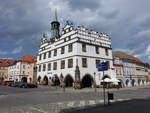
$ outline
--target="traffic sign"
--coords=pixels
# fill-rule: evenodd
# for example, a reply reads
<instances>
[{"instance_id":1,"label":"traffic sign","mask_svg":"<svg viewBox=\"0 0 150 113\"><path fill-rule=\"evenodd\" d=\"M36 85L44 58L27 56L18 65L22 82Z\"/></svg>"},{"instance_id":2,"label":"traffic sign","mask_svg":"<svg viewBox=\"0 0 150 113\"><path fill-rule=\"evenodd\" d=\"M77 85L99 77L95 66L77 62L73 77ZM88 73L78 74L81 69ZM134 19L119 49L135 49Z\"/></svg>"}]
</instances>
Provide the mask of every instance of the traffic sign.
<instances>
[{"instance_id":1,"label":"traffic sign","mask_svg":"<svg viewBox=\"0 0 150 113\"><path fill-rule=\"evenodd\" d=\"M103 63L98 64L98 71L104 71L108 70L109 64L109 62L107 61L105 62L101 62Z\"/></svg>"}]
</instances>

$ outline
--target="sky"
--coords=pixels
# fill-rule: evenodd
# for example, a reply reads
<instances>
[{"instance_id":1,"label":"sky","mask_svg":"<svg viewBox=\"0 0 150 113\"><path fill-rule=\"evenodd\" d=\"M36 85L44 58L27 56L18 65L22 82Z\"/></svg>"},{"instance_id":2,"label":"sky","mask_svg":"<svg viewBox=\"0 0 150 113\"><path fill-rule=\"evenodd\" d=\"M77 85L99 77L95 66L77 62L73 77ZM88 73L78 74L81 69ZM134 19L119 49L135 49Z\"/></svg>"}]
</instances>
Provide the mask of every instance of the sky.
<instances>
[{"instance_id":1,"label":"sky","mask_svg":"<svg viewBox=\"0 0 150 113\"><path fill-rule=\"evenodd\" d=\"M54 18L54 11L56 7L58 14L58 19L61 23L61 27L63 27L66 20L71 20L74 24L74 26L82 25L90 29L100 32L104 32L108 33L111 37L112 41L112 46L113 50L119 50L135 56L139 58L145 62L150 63L150 12L149 14L150 9L149 4L150 4L150 0L0 0L0 58L13 58L18 59L24 55L37 55L38 51L39 43L43 33L50 34L50 23Z\"/></svg>"}]
</instances>

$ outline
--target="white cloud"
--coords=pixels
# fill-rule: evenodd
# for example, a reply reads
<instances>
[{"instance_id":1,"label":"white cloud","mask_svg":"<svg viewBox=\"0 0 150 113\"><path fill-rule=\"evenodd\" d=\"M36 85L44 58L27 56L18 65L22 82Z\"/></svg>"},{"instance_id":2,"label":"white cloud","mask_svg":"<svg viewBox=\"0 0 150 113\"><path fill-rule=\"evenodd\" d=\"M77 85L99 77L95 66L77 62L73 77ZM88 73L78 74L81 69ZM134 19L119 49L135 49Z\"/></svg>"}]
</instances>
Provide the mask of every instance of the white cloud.
<instances>
[{"instance_id":1,"label":"white cloud","mask_svg":"<svg viewBox=\"0 0 150 113\"><path fill-rule=\"evenodd\" d=\"M150 44L149 44L146 50L146 53L149 54L150 54Z\"/></svg>"},{"instance_id":2,"label":"white cloud","mask_svg":"<svg viewBox=\"0 0 150 113\"><path fill-rule=\"evenodd\" d=\"M1 51L0 49L0 55L5 55L9 53L6 51Z\"/></svg>"},{"instance_id":3,"label":"white cloud","mask_svg":"<svg viewBox=\"0 0 150 113\"><path fill-rule=\"evenodd\" d=\"M17 48L16 48L13 50L12 50L11 54L16 54L21 52L22 51L22 47L21 46Z\"/></svg>"}]
</instances>

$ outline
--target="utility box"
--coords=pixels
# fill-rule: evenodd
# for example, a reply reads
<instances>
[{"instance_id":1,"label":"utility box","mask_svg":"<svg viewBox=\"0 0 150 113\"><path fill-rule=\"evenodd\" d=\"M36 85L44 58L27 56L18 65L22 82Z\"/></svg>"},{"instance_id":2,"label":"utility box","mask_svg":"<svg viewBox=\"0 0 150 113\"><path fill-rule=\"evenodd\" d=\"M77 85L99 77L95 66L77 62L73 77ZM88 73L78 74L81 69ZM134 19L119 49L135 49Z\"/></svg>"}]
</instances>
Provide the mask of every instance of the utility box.
<instances>
[{"instance_id":1,"label":"utility box","mask_svg":"<svg viewBox=\"0 0 150 113\"><path fill-rule=\"evenodd\" d=\"M109 93L108 91L108 100L113 100L114 98L114 97L113 93Z\"/></svg>"}]
</instances>

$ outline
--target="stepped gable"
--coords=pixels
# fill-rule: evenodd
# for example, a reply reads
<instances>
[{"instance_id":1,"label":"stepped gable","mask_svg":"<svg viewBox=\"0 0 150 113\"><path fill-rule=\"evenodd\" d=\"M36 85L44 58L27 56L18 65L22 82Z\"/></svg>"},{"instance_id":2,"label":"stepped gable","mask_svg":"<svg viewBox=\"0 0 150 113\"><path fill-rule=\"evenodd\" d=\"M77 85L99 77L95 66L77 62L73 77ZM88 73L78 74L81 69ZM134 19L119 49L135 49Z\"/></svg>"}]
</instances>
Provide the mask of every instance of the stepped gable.
<instances>
[{"instance_id":1,"label":"stepped gable","mask_svg":"<svg viewBox=\"0 0 150 113\"><path fill-rule=\"evenodd\" d=\"M36 56L24 56L22 57L21 57L19 61L24 62L26 62L31 63L36 62L37 58Z\"/></svg>"},{"instance_id":2,"label":"stepped gable","mask_svg":"<svg viewBox=\"0 0 150 113\"><path fill-rule=\"evenodd\" d=\"M7 67L12 64L16 62L16 60L12 59L0 59L0 66L3 67Z\"/></svg>"}]
</instances>

